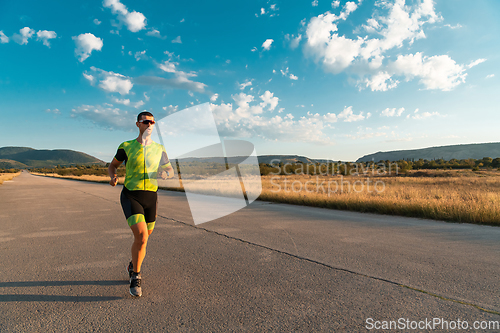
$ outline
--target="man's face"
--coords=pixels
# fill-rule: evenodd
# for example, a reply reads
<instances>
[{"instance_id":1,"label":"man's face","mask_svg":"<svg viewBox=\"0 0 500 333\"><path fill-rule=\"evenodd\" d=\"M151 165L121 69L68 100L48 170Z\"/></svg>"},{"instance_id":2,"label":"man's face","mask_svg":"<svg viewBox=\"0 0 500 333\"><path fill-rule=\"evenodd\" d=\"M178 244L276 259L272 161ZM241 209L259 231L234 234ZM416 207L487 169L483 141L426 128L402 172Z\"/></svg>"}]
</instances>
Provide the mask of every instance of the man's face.
<instances>
[{"instance_id":1,"label":"man's face","mask_svg":"<svg viewBox=\"0 0 500 333\"><path fill-rule=\"evenodd\" d=\"M141 134L148 135L149 135L152 133L154 125L154 117L150 116L146 116L142 115L140 121L136 123L140 130Z\"/></svg>"}]
</instances>

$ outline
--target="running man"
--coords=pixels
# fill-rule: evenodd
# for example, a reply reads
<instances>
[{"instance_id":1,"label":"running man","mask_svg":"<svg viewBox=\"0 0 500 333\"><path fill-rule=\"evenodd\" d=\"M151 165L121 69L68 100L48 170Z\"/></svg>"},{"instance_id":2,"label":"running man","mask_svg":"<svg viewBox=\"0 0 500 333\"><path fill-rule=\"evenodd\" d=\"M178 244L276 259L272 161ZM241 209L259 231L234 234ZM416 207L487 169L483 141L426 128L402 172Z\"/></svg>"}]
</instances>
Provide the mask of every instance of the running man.
<instances>
[{"instance_id":1,"label":"running man","mask_svg":"<svg viewBox=\"0 0 500 333\"><path fill-rule=\"evenodd\" d=\"M125 161L126 175L123 189L120 198L121 205L129 226L133 232L134 240L131 249L132 260L127 268L130 281L130 295L138 297L142 295L141 280L141 266L146 254L147 241L154 228L157 214L157 176L161 175L163 179L174 177L174 171L163 146L151 140L151 136L155 123L153 115L149 112L141 112L137 117L136 125L139 129L139 135L136 139L124 142L120 145L116 154L108 169L111 186L116 186L118 180L116 172L121 163Z\"/></svg>"}]
</instances>

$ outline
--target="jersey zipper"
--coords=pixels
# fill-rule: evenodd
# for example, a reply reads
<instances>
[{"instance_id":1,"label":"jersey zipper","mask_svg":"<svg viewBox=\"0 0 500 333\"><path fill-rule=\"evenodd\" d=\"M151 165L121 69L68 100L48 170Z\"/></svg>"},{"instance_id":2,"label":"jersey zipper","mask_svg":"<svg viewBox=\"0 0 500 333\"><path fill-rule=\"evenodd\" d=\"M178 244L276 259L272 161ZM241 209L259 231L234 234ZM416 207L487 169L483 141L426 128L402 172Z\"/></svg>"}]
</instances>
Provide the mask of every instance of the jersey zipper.
<instances>
[{"instance_id":1,"label":"jersey zipper","mask_svg":"<svg viewBox=\"0 0 500 333\"><path fill-rule=\"evenodd\" d=\"M143 184L143 190L146 190L146 163L145 148L146 147L142 146L143 152Z\"/></svg>"}]
</instances>

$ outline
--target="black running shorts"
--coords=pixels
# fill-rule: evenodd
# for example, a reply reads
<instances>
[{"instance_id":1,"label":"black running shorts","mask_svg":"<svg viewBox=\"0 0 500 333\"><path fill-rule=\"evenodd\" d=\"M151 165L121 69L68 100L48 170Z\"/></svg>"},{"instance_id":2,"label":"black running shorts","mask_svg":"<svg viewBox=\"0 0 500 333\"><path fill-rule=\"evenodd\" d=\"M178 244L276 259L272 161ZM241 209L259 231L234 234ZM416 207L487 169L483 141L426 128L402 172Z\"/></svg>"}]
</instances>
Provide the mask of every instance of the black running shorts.
<instances>
[{"instance_id":1,"label":"black running shorts","mask_svg":"<svg viewBox=\"0 0 500 333\"><path fill-rule=\"evenodd\" d=\"M120 198L121 205L129 226L132 226L143 221L147 223L148 230L153 230L155 224L157 213L157 192L140 190L134 191L130 191L124 185Z\"/></svg>"}]
</instances>

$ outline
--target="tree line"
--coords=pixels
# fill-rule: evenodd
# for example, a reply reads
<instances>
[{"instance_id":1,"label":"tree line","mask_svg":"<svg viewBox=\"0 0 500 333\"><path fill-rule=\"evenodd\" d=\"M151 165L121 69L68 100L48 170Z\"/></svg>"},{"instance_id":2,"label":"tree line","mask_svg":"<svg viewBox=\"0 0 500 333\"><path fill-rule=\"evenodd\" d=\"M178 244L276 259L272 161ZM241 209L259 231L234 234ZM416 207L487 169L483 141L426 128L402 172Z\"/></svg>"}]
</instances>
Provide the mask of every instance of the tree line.
<instances>
[{"instance_id":1,"label":"tree line","mask_svg":"<svg viewBox=\"0 0 500 333\"><path fill-rule=\"evenodd\" d=\"M277 161L274 163L259 163L260 175L297 175L301 174L314 175L343 175L364 174L368 173L381 175L386 174L395 174L404 173L409 170L442 169L442 170L461 169L470 169L474 171L485 170L500 169L500 158L495 158L485 157L481 159L452 159L447 161L443 159L435 159L431 160L423 159L410 159L395 161L383 160L376 162L342 162L342 161L327 163L304 163L300 162L290 163L285 163ZM105 166L95 165L76 165L67 167L59 165L51 168L31 168L31 172L46 173L56 173L63 176L71 175L75 176L90 175L107 176L109 163ZM208 175L214 175L224 171L229 168L236 166L231 164L208 162L197 162L188 162L176 163L177 172L182 175L181 171L186 174ZM125 168L123 164L116 170L119 177L125 176ZM0 169L2 173L11 173L19 172L19 169ZM245 165L240 165L239 168L245 168Z\"/></svg>"}]
</instances>

